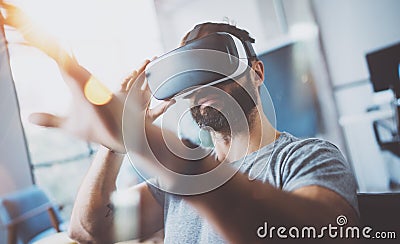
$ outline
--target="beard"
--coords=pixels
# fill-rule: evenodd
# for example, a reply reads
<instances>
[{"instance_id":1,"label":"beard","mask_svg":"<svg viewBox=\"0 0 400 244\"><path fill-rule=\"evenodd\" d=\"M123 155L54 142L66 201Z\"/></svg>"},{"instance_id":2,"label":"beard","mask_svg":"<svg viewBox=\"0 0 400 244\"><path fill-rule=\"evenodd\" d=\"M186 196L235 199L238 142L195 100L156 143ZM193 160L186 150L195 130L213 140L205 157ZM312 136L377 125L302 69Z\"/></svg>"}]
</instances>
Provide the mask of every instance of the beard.
<instances>
[{"instance_id":1,"label":"beard","mask_svg":"<svg viewBox=\"0 0 400 244\"><path fill-rule=\"evenodd\" d=\"M208 130L212 130L223 135L224 137L228 137L234 134L237 134L251 128L254 119L253 119L256 109L256 89L247 76L243 86L234 81L227 81L214 86L221 90L216 92L215 88L211 89L204 88L197 93L194 102L195 105L190 108L192 116L199 127ZM215 94L219 101L222 106L221 111L216 108L209 106L201 107L198 102L200 98L212 95ZM238 107L241 111L239 113L243 113L246 119L244 120L242 115L238 113ZM237 105L233 104L236 101ZM223 96L222 96L221 91L222 90Z\"/></svg>"}]
</instances>

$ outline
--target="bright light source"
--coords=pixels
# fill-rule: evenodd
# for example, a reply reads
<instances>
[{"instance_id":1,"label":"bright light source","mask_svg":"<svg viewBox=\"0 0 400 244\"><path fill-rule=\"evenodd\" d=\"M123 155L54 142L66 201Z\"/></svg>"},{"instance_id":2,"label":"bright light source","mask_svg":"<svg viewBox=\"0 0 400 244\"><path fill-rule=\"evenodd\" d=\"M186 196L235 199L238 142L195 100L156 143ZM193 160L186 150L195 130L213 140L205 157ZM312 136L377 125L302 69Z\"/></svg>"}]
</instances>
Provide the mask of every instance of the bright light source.
<instances>
[{"instance_id":1,"label":"bright light source","mask_svg":"<svg viewBox=\"0 0 400 244\"><path fill-rule=\"evenodd\" d=\"M161 53L162 47L160 40L157 18L153 2L146 0L56 0L7 0L22 9L32 20L36 24L27 28L32 28L36 27L55 38L60 45L70 54L74 55L79 64L83 66L111 90L117 90L125 77L143 61ZM22 35L10 28L6 28L6 33L9 44L13 71L19 94L23 94L24 99L29 102L24 103L23 110L28 112L45 110L53 113L62 114L68 107L70 96L68 88L65 84L56 66L51 59L36 50L23 45L14 45L22 42ZM87 83L86 92L88 100L96 104L105 104L110 98L107 90L94 85L96 82L91 81ZM33 31L38 39L46 35ZM44 97L37 94L44 90L48 91ZM47 37L43 40L49 41Z\"/></svg>"},{"instance_id":2,"label":"bright light source","mask_svg":"<svg viewBox=\"0 0 400 244\"><path fill-rule=\"evenodd\" d=\"M105 86L93 76L91 76L89 80L87 82L84 88L84 92L85 96L92 104L99 105L103 105L109 102L112 98L112 92Z\"/></svg>"}]
</instances>

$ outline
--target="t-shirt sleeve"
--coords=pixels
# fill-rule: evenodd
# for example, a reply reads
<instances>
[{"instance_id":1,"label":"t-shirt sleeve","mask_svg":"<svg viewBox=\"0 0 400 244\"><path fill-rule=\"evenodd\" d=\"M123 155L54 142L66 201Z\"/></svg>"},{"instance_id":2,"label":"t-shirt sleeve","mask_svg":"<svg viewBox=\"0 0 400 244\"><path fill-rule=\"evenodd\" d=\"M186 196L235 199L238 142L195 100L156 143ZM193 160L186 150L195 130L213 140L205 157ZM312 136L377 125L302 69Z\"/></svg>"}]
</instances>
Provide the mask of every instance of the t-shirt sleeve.
<instances>
[{"instance_id":1,"label":"t-shirt sleeve","mask_svg":"<svg viewBox=\"0 0 400 244\"><path fill-rule=\"evenodd\" d=\"M159 188L159 184L157 179L153 178L151 179L150 179L146 182L148 186L151 193L158 203L163 207L164 207L165 199L165 192Z\"/></svg>"},{"instance_id":2,"label":"t-shirt sleeve","mask_svg":"<svg viewBox=\"0 0 400 244\"><path fill-rule=\"evenodd\" d=\"M299 142L291 149L286 158L286 161L283 167L283 190L292 191L305 186L316 185L324 187L335 192L344 198L356 211L358 214L358 206L356 194L357 185L356 184L355 178L349 165L338 148L329 142L317 139L310 139Z\"/></svg>"}]
</instances>

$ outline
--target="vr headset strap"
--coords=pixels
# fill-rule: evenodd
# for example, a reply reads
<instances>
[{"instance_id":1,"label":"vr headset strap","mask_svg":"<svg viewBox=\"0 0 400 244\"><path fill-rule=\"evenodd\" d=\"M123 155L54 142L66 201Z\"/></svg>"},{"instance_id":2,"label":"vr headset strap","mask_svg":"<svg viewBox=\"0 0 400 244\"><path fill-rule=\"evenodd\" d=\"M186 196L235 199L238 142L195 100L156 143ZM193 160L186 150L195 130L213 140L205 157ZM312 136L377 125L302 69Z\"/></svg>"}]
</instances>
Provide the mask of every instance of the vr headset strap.
<instances>
[{"instance_id":1,"label":"vr headset strap","mask_svg":"<svg viewBox=\"0 0 400 244\"><path fill-rule=\"evenodd\" d=\"M241 39L242 42L245 48L248 58L255 57L256 57L256 54L254 50L251 42L249 41L244 41ZM192 41L198 37L199 33L200 32L202 28L201 27L203 26L196 26L189 34L186 40L186 43L188 43ZM221 30L222 32L224 31L222 30Z\"/></svg>"},{"instance_id":2,"label":"vr headset strap","mask_svg":"<svg viewBox=\"0 0 400 244\"><path fill-rule=\"evenodd\" d=\"M243 45L244 43L245 49L249 58L252 57L256 57L256 54L254 50L251 42L249 41L245 41L243 42L242 40Z\"/></svg>"},{"instance_id":3,"label":"vr headset strap","mask_svg":"<svg viewBox=\"0 0 400 244\"><path fill-rule=\"evenodd\" d=\"M199 27L197 27L191 31L190 32L186 40L186 43L190 42L196 38L197 38L197 37L199 33L201 28Z\"/></svg>"}]
</instances>

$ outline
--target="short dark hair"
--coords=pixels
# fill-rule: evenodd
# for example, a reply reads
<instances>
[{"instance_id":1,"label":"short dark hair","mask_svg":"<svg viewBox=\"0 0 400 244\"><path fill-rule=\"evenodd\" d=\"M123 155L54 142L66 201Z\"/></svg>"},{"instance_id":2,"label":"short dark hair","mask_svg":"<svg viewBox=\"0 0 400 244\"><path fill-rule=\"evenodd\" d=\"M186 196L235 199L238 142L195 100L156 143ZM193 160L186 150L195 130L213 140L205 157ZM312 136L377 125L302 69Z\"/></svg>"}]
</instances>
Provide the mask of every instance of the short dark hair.
<instances>
[{"instance_id":1,"label":"short dark hair","mask_svg":"<svg viewBox=\"0 0 400 244\"><path fill-rule=\"evenodd\" d=\"M181 45L185 45L188 42L195 40L204 36L210 34L217 32L225 32L235 36L242 41L244 45L250 46L251 50L250 52L247 47L246 50L249 60L252 61L259 60L251 46L252 43L255 43L255 39L251 37L248 31L239 28L233 25L225 23L218 23L206 22L197 25L190 31L184 36L181 42Z\"/></svg>"}]
</instances>

